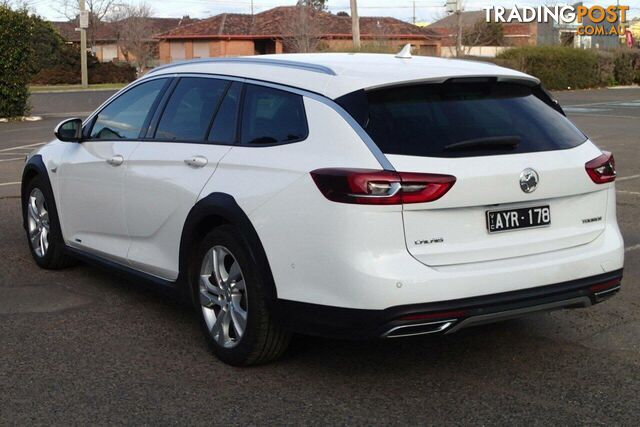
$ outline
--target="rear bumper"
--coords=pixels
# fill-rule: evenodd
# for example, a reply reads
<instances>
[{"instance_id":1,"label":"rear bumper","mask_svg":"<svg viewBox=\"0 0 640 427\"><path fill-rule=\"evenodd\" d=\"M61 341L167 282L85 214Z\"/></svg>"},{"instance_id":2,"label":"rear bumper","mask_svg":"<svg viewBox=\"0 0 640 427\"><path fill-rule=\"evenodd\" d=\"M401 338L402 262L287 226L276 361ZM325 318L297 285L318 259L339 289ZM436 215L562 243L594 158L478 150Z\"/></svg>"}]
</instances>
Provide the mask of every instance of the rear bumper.
<instances>
[{"instance_id":1,"label":"rear bumper","mask_svg":"<svg viewBox=\"0 0 640 427\"><path fill-rule=\"evenodd\" d=\"M600 302L616 293L620 288L623 269L576 280L521 290L432 303L397 306L381 310L353 309L320 305L279 299L273 304L273 314L283 326L295 332L321 336L355 339L368 339L454 332L465 327L504 320L536 312L567 308L586 307Z\"/></svg>"}]
</instances>

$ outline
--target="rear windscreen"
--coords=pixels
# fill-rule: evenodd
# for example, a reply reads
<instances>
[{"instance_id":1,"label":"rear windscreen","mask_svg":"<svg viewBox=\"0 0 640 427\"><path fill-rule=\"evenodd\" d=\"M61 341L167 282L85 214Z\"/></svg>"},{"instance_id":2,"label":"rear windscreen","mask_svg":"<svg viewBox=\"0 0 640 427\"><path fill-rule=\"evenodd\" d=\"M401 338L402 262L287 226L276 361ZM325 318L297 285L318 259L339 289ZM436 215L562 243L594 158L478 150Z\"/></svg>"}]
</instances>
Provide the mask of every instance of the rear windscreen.
<instances>
[{"instance_id":1,"label":"rear windscreen","mask_svg":"<svg viewBox=\"0 0 640 427\"><path fill-rule=\"evenodd\" d=\"M451 83L425 84L378 89L365 92L368 103L368 119L364 124L364 129L385 154L438 157L461 157L545 151L572 148L584 142L587 138L566 117L534 93L538 89L518 84L493 81Z\"/></svg>"}]
</instances>

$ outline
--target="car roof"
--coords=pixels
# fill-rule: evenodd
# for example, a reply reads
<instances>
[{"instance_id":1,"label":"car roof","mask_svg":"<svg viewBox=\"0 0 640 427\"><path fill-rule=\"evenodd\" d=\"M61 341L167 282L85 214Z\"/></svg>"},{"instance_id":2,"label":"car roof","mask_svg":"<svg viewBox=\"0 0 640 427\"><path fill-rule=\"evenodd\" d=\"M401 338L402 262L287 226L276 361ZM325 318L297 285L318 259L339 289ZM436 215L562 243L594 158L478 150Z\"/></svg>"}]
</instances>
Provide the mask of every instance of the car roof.
<instances>
[{"instance_id":1,"label":"car roof","mask_svg":"<svg viewBox=\"0 0 640 427\"><path fill-rule=\"evenodd\" d=\"M483 62L422 56L415 56L411 58L402 58L389 54L343 53L314 53L312 54L281 54L224 58L212 58L174 63L159 67L146 74L153 76L178 73L200 73L224 75L265 81L290 86L320 94L333 99L358 90L418 82L441 82L451 78L470 77L497 77L501 79L522 81L531 84L538 84L540 80L526 74L510 69Z\"/></svg>"}]
</instances>

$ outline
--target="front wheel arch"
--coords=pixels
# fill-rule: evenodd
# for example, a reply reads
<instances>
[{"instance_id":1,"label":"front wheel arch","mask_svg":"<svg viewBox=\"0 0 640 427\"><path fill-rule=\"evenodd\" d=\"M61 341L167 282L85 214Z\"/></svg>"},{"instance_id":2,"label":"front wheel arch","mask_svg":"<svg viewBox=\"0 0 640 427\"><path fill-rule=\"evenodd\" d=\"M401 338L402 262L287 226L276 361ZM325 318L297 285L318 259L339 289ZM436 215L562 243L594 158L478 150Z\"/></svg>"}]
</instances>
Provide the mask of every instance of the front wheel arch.
<instances>
[{"instance_id":1,"label":"front wheel arch","mask_svg":"<svg viewBox=\"0 0 640 427\"><path fill-rule=\"evenodd\" d=\"M265 280L268 306L277 299L277 291L266 253L257 232L247 215L237 203L233 196L225 193L216 192L208 195L197 202L190 211L185 222L182 232L179 251L179 275L178 280L183 290L187 292L191 301L199 304L199 301L194 301L194 296L190 289L189 282L189 272L192 256L204 236L213 229L222 225L231 225L236 227L248 246L251 250L251 261Z\"/></svg>"}]
</instances>

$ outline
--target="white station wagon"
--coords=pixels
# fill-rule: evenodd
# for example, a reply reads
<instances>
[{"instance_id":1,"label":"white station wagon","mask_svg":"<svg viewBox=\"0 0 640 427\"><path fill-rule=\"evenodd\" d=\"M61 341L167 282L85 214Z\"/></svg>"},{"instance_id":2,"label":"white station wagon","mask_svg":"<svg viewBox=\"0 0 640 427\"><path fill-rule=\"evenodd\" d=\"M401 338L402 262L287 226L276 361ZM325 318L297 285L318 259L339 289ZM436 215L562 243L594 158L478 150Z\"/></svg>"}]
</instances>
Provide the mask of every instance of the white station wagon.
<instances>
[{"instance_id":1,"label":"white station wagon","mask_svg":"<svg viewBox=\"0 0 640 427\"><path fill-rule=\"evenodd\" d=\"M25 228L33 258L42 268L61 268L78 259L103 265L137 279L182 292L195 305L210 346L220 359L232 365L250 365L275 359L285 351L292 333L363 339L450 333L466 327L546 310L591 306L620 289L624 250L616 220L615 167L612 155L599 149L566 118L562 110L534 77L489 64L437 58L365 54L300 54L199 60L160 67L118 92L85 120L68 119L55 128L56 139L31 155L23 172L22 195Z\"/></svg>"}]
</instances>

